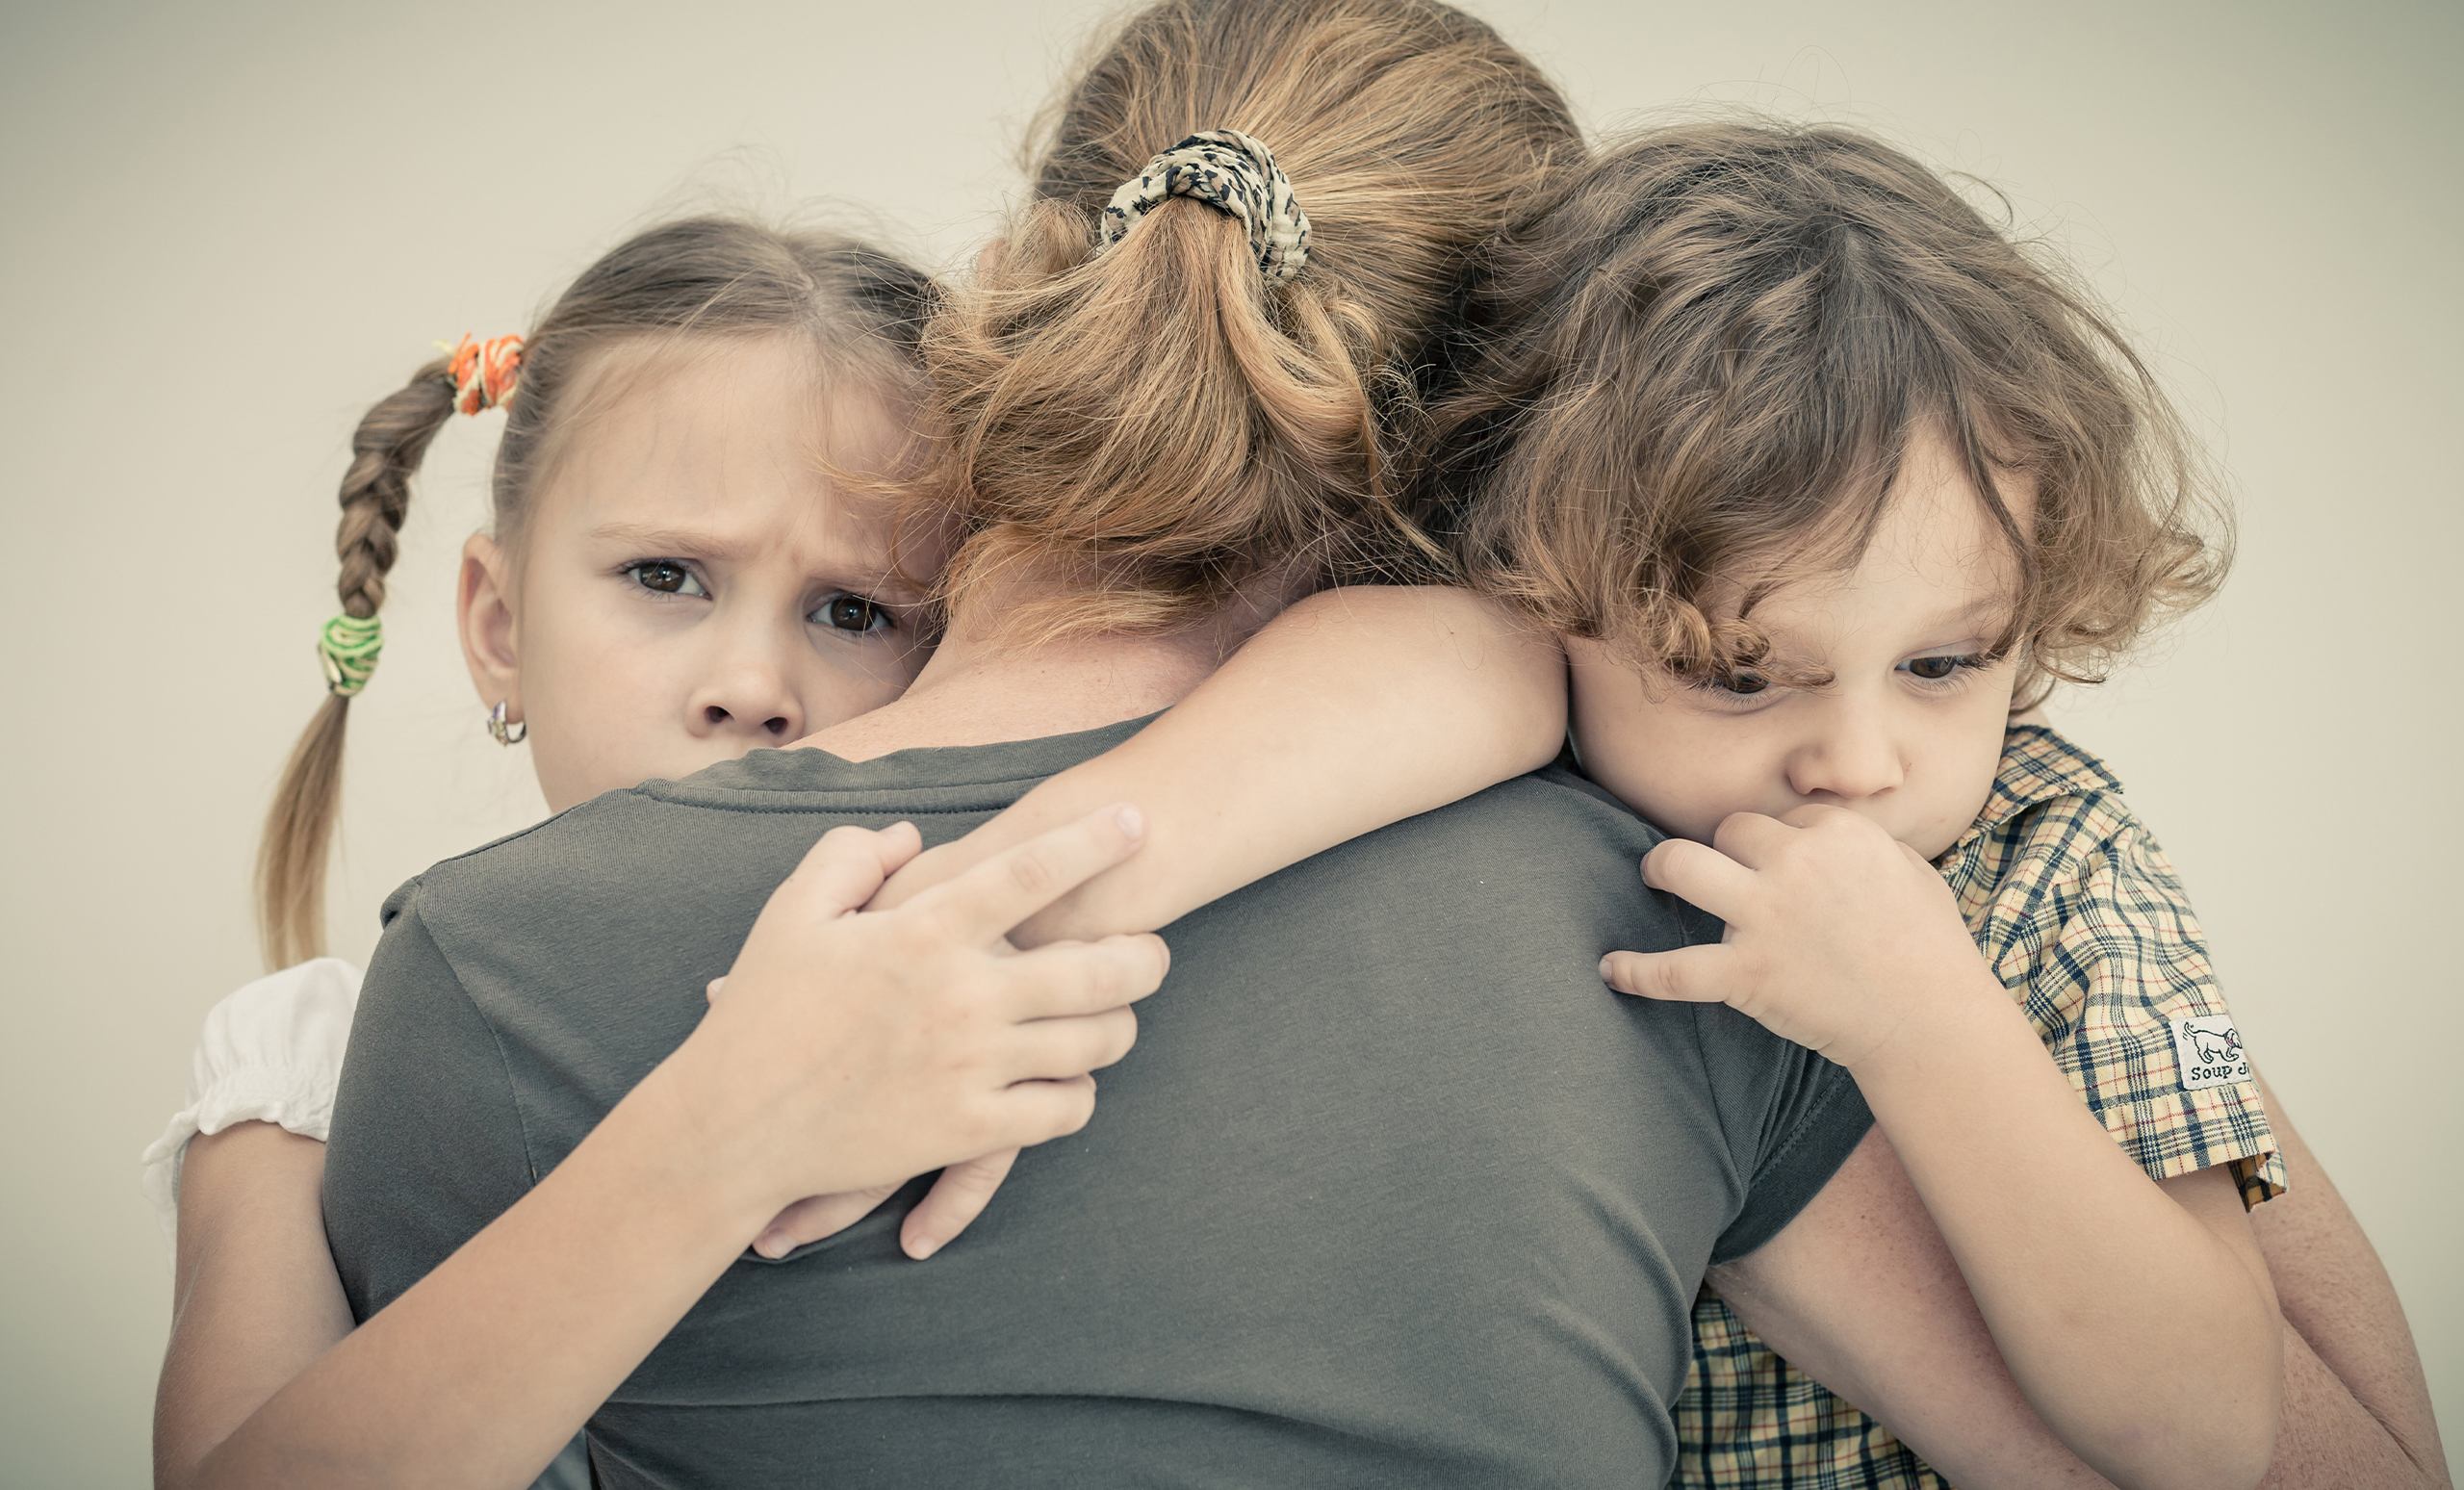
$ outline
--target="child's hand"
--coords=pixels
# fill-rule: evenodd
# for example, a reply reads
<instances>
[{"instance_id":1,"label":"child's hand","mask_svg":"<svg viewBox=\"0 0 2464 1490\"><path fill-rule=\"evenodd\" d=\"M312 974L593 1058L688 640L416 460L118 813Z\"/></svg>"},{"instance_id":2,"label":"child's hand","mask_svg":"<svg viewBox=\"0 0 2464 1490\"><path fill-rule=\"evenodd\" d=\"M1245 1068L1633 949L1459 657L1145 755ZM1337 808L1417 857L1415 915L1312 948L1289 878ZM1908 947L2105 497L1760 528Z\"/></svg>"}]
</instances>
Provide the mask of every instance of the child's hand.
<instances>
[{"instance_id":1,"label":"child's hand","mask_svg":"<svg viewBox=\"0 0 2464 1490\"><path fill-rule=\"evenodd\" d=\"M788 1195L837 1193L847 1197L932 1168L1075 1131L1088 1119L1094 1096L1090 1071L1119 1059L1135 1037L1129 1004L1155 989L1168 962L1161 940L1144 935L1015 952L1002 933L1073 886L1134 853L1143 826L1133 811L1121 808L1092 814L1002 855L888 912L855 912L918 846L911 826L873 834L845 828L827 835L768 904L700 1029L659 1071L662 1097L686 1104L682 1118L739 1162L723 1167L755 1187L789 1186L760 1213L774 1219Z\"/></svg>"},{"instance_id":2,"label":"child's hand","mask_svg":"<svg viewBox=\"0 0 2464 1490\"><path fill-rule=\"evenodd\" d=\"M901 1247L915 1260L927 1259L966 1228L987 1207L1021 1151L1013 1148L946 1168L901 1225ZM809 1242L820 1240L857 1222L901 1187L886 1184L853 1192L808 1197L783 1209L756 1241L753 1250L774 1260Z\"/></svg>"},{"instance_id":3,"label":"child's hand","mask_svg":"<svg viewBox=\"0 0 2464 1490\"><path fill-rule=\"evenodd\" d=\"M1602 961L1602 978L1620 991L1643 997L1730 1004L1773 1031L1853 1069L1888 1047L1903 1029L1921 1028L1930 1010L1989 990L1995 999L2008 998L1974 946L1947 885L1937 870L1868 819L1843 809L1816 804L1776 819L1757 813L1732 813L1716 830L1713 848L1680 838L1661 843L1642 861L1643 880L1720 917L1728 926L1722 942L1650 954L1615 951Z\"/></svg>"},{"instance_id":4,"label":"child's hand","mask_svg":"<svg viewBox=\"0 0 2464 1490\"><path fill-rule=\"evenodd\" d=\"M901 1225L901 1247L910 1256L919 1261L929 1258L963 1231L986 1210L1021 1151L1010 1148L945 1168ZM807 1197L783 1209L755 1241L752 1250L774 1261L804 1245L827 1238L859 1221L898 1190L903 1182L892 1182L850 1192ZM716 1002L729 980L723 975L706 986L706 999Z\"/></svg>"}]
</instances>

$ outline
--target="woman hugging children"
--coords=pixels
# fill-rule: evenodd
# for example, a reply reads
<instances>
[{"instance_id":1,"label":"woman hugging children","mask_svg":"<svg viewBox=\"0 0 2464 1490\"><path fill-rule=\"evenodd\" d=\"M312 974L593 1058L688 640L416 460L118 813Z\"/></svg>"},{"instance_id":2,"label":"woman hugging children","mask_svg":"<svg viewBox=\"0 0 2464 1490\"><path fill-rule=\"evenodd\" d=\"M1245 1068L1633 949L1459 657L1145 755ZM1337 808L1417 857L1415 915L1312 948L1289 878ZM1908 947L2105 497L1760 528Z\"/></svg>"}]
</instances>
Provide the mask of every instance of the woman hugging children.
<instances>
[{"instance_id":1,"label":"woman hugging children","mask_svg":"<svg viewBox=\"0 0 2464 1490\"><path fill-rule=\"evenodd\" d=\"M2072 270L2013 242L1935 170L1862 131L1732 116L1583 141L1551 82L1483 24L1433 0L1168 0L1127 16L1057 101L1025 207L962 281L935 283L878 247L719 217L654 226L592 265L526 334L465 342L369 413L342 488L342 613L320 637L331 693L284 777L262 861L269 975L218 1006L147 1181L175 1229L180 1306L157 1408L157 1483L667 1484L880 1477L873 1441L915 1434L903 1482L2220 1486L2445 1483L2421 1371L2374 1255L2259 1085L2180 880L2108 766L2037 712L2057 684L2097 682L2224 582L2231 521L2157 380ZM529 752L554 820L405 886L369 974L319 954L348 701L377 675L387 575L424 449L449 418L505 407L489 528L464 550L458 630L487 730ZM1328 1235L1418 1244L1479 1230L1447 1321L1399 1317L1368 1246L1266 1225L1319 1157L1387 1142L1398 1160L1345 1184ZM1031 1299L1125 1236L1276 1257L1248 1312L1151 1282L1060 1328ZM515 1177L398 1287L371 1283L372 1143L413 1187L499 1167ZM500 1052L505 1143L347 1130L421 1082L423 1046ZM618 818L726 923L729 954L683 989L628 984L667 893L591 835ZM1223 1149L1085 1196L1086 1253L1038 1232L1178 1097L1224 1104ZM975 1368L871 1335L855 1386L837 1331L995 1278L1042 1280L987 1293ZM1270 1092L1367 1012L1414 1031L1283 1105L1289 1151L1250 1146L1241 1082ZM1295 1040L1228 1045L1205 1092L1137 1084L1254 987ZM1554 1120L1513 1110L1545 1091L1637 1165L1710 1174L1684 1202L1522 1138ZM1467 1080L1521 1010L1618 1048L1606 1064ZM469 1029L423 1034L384 990L450 963ZM694 1355L767 1354L780 1401L695 1396ZM1472 996L1340 970L1427 956L1502 969ZM549 999L519 969L589 914L591 980ZM656 999L672 1026L638 1066L589 1042ZM810 825L757 890L718 842L771 843L786 814ZM451 899L505 863L570 899ZM1567 842L1558 863L1478 847L1487 833ZM1008 1365L1030 1328L1052 1338L1049 1377ZM1662 1090L1583 1086L1630 1069Z\"/></svg>"}]
</instances>

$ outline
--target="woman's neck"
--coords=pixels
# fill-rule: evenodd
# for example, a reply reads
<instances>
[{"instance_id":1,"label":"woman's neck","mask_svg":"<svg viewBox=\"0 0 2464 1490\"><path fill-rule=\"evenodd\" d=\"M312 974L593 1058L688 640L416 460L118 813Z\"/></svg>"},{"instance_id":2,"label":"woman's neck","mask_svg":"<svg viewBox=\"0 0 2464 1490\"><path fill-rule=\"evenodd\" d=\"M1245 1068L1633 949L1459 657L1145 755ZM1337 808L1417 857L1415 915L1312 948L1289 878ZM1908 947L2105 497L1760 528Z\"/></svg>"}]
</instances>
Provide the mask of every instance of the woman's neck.
<instances>
[{"instance_id":1,"label":"woman's neck","mask_svg":"<svg viewBox=\"0 0 2464 1490\"><path fill-rule=\"evenodd\" d=\"M1025 645L1001 639L996 623L1028 599L1029 587L987 585L957 610L941 645L905 695L887 706L799 740L797 746L818 748L851 760L863 760L907 748L962 746L1038 738L1093 729L1170 707L1194 690L1271 614L1252 605L1235 605L1208 622L1163 636L1093 631Z\"/></svg>"}]
</instances>

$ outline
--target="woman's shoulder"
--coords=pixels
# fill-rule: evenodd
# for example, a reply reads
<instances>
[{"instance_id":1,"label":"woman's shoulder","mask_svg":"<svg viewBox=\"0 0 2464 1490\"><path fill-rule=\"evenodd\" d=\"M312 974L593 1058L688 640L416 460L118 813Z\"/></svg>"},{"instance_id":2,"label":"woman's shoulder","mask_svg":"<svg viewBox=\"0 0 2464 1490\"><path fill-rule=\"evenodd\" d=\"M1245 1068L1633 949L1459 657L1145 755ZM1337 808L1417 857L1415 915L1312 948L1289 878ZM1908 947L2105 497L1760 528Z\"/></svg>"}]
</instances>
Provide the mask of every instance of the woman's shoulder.
<instances>
[{"instance_id":1,"label":"woman's shoulder","mask_svg":"<svg viewBox=\"0 0 2464 1490\"><path fill-rule=\"evenodd\" d=\"M1569 757L1558 761L1474 795L1453 807L1470 809L1450 828L1461 831L1561 835L1565 847L1640 858L1667 835L1580 771Z\"/></svg>"},{"instance_id":2,"label":"woman's shoulder","mask_svg":"<svg viewBox=\"0 0 2464 1490\"><path fill-rule=\"evenodd\" d=\"M453 919L460 912L475 909L497 918L535 900L559 898L577 886L594 883L591 867L626 856L610 854L612 848L639 841L649 829L645 819L675 812L675 808L639 787L607 792L529 826L434 863L395 889L383 904L379 921L389 929L405 914L431 922Z\"/></svg>"},{"instance_id":3,"label":"woman's shoulder","mask_svg":"<svg viewBox=\"0 0 2464 1490\"><path fill-rule=\"evenodd\" d=\"M1451 804L1365 835L1320 857L1312 881L1347 900L1358 899L1365 914L1405 900L1424 909L1447 906L1468 940L1471 928L1507 922L1588 940L1595 935L1613 936L1612 946L1673 945L1693 938L1681 910L1640 885L1639 862L1665 835L1585 777L1560 764L1507 781ZM1594 962L1604 946L1579 954Z\"/></svg>"}]
</instances>

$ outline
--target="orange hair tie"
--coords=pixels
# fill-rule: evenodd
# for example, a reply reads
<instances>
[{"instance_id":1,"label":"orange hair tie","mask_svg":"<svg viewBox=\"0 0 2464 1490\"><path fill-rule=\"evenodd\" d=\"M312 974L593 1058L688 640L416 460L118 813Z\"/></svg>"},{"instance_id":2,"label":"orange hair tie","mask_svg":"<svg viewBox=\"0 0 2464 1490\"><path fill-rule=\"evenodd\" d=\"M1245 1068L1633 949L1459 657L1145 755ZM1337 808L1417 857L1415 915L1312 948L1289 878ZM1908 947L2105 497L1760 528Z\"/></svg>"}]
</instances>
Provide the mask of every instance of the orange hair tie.
<instances>
[{"instance_id":1,"label":"orange hair tie","mask_svg":"<svg viewBox=\"0 0 2464 1490\"><path fill-rule=\"evenodd\" d=\"M468 334L450 350L448 374L456 387L455 409L466 416L507 404L516 391L524 342L519 334L509 334L481 342Z\"/></svg>"}]
</instances>

